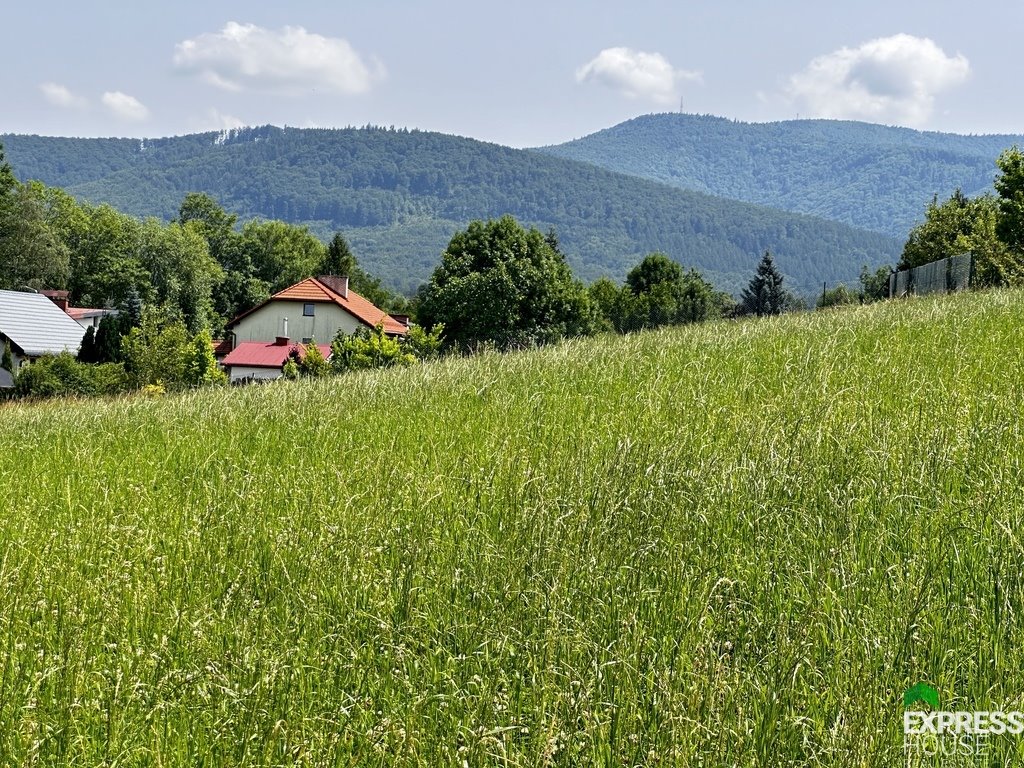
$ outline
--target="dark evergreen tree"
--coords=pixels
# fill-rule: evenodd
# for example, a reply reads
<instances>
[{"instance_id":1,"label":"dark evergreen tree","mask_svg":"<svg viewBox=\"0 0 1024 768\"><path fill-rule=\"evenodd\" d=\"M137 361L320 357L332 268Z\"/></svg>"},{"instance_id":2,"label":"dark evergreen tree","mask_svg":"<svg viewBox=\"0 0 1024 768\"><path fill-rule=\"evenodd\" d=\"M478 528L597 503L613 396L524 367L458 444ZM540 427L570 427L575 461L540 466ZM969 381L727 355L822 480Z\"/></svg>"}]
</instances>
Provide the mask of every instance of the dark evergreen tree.
<instances>
[{"instance_id":1,"label":"dark evergreen tree","mask_svg":"<svg viewBox=\"0 0 1024 768\"><path fill-rule=\"evenodd\" d=\"M317 271L317 275L354 276L357 268L357 261L343 235L339 232L334 234L328 246L326 256Z\"/></svg>"},{"instance_id":2,"label":"dark evergreen tree","mask_svg":"<svg viewBox=\"0 0 1024 768\"><path fill-rule=\"evenodd\" d=\"M86 363L96 363L101 361L97 357L96 334L96 330L93 326L89 326L86 331L81 343L77 358L79 362Z\"/></svg>"},{"instance_id":3,"label":"dark evergreen tree","mask_svg":"<svg viewBox=\"0 0 1024 768\"><path fill-rule=\"evenodd\" d=\"M787 291L782 287L783 277L776 267L770 253L767 250L758 265L756 271L747 288L741 292L741 305L745 313L761 316L782 314L786 309L788 298Z\"/></svg>"},{"instance_id":4,"label":"dark evergreen tree","mask_svg":"<svg viewBox=\"0 0 1024 768\"><path fill-rule=\"evenodd\" d=\"M120 308L120 312L118 316L121 319L120 326L121 335L125 335L132 329L141 325L143 313L143 303L140 295L137 289L133 286L128 291L125 299Z\"/></svg>"},{"instance_id":5,"label":"dark evergreen tree","mask_svg":"<svg viewBox=\"0 0 1024 768\"><path fill-rule=\"evenodd\" d=\"M105 315L101 320L95 335L93 346L93 354L95 358L92 362L117 362L121 360L121 340L123 336L130 328L126 323L123 317L119 315Z\"/></svg>"},{"instance_id":6,"label":"dark evergreen tree","mask_svg":"<svg viewBox=\"0 0 1024 768\"><path fill-rule=\"evenodd\" d=\"M10 165L6 160L3 146L0 142L0 198L7 196L19 185Z\"/></svg>"},{"instance_id":7,"label":"dark evergreen tree","mask_svg":"<svg viewBox=\"0 0 1024 768\"><path fill-rule=\"evenodd\" d=\"M10 373L14 373L13 357L11 348L9 342L5 341L2 354L0 358L0 369L6 370Z\"/></svg>"}]
</instances>

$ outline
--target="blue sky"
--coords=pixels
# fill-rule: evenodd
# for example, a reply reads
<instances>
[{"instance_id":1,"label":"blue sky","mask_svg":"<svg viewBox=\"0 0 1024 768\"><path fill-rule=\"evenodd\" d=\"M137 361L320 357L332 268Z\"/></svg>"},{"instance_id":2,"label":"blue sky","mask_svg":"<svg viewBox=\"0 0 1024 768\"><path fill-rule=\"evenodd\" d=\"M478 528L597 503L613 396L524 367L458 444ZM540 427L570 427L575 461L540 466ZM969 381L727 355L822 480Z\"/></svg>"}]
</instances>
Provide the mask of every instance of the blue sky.
<instances>
[{"instance_id":1,"label":"blue sky","mask_svg":"<svg viewBox=\"0 0 1024 768\"><path fill-rule=\"evenodd\" d=\"M443 131L521 147L564 141L649 112L684 110L752 121L816 117L845 118L963 133L1024 133L1024 100L1015 98L1013 85L1021 69L1017 40L1024 25L1024 2L1003 0L978 5L897 0L837 4L796 0L729 0L682 2L524 1L520 2L379 0L375 3L180 1L156 6L135 2L59 2L9 5L0 14L5 40L0 55L0 133L151 137L266 123L295 126L395 125Z\"/></svg>"}]
</instances>

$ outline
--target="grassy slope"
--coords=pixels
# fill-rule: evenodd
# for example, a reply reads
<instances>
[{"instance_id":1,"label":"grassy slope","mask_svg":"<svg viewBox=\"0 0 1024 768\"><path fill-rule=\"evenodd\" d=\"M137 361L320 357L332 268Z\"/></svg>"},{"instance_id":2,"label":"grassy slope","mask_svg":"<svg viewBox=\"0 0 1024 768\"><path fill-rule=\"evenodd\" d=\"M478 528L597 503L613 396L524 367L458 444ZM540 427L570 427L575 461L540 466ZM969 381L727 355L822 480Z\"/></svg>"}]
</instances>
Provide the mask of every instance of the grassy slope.
<instances>
[{"instance_id":1,"label":"grassy slope","mask_svg":"<svg viewBox=\"0 0 1024 768\"><path fill-rule=\"evenodd\" d=\"M13 763L94 764L105 758L127 764L491 764L521 764L894 765L900 758L901 695L908 684L930 680L953 708L1020 708L1024 689L1020 526L1024 504L1020 423L1024 294L998 293L912 301L758 322L729 323L572 344L529 354L461 360L310 385L278 385L150 400L5 408L0 443L0 484L15 490L0 501L0 634L6 647L0 692L0 751Z\"/></svg>"}]
</instances>

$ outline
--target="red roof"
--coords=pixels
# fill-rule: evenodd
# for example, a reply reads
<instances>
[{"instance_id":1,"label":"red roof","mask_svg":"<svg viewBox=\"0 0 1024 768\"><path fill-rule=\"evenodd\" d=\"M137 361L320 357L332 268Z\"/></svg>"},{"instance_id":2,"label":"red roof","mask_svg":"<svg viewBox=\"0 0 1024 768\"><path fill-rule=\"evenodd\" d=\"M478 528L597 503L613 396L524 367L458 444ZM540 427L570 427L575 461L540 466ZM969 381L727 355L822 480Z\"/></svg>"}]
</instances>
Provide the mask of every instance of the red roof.
<instances>
[{"instance_id":1,"label":"red roof","mask_svg":"<svg viewBox=\"0 0 1024 768\"><path fill-rule=\"evenodd\" d=\"M215 357L223 357L232 351L232 341L229 337L224 339L214 339L211 341Z\"/></svg>"},{"instance_id":2,"label":"red roof","mask_svg":"<svg viewBox=\"0 0 1024 768\"><path fill-rule=\"evenodd\" d=\"M231 328L243 318L274 301L287 301L319 303L332 303L340 307L369 327L373 328L383 322L384 332L393 335L404 335L409 330L406 326L381 310L368 300L351 290L346 288L347 280L343 278L320 277L322 278L309 278L291 286L273 295L265 302L233 319L226 327Z\"/></svg>"},{"instance_id":3,"label":"red roof","mask_svg":"<svg viewBox=\"0 0 1024 768\"><path fill-rule=\"evenodd\" d=\"M83 319L89 317L102 316L114 312L114 310L94 308L67 307L65 311L71 317L76 320Z\"/></svg>"},{"instance_id":4,"label":"red roof","mask_svg":"<svg viewBox=\"0 0 1024 768\"><path fill-rule=\"evenodd\" d=\"M301 359L305 354L304 345L293 343L282 345L272 342L242 342L224 358L221 364L225 367L231 367L282 368L292 351L297 349ZM331 354L331 347L328 343L316 345L325 359Z\"/></svg>"}]
</instances>

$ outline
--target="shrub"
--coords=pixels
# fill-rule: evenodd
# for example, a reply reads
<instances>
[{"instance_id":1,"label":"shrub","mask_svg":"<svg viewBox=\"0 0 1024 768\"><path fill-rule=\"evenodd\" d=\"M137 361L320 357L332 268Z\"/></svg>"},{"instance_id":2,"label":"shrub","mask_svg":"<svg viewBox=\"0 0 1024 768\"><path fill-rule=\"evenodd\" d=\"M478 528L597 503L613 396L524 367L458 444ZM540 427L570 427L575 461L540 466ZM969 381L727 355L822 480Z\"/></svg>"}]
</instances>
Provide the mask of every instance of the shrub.
<instances>
[{"instance_id":1,"label":"shrub","mask_svg":"<svg viewBox=\"0 0 1024 768\"><path fill-rule=\"evenodd\" d=\"M115 363L92 365L78 362L70 353L65 352L58 355L43 357L29 365L23 366L15 382L15 394L24 397L87 396L115 394L127 390L127 379L123 366Z\"/></svg>"}]
</instances>

